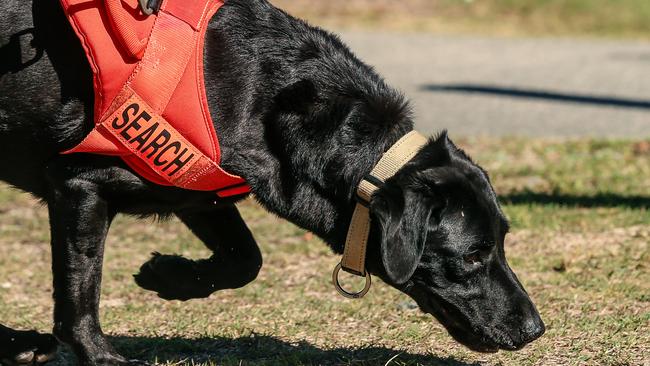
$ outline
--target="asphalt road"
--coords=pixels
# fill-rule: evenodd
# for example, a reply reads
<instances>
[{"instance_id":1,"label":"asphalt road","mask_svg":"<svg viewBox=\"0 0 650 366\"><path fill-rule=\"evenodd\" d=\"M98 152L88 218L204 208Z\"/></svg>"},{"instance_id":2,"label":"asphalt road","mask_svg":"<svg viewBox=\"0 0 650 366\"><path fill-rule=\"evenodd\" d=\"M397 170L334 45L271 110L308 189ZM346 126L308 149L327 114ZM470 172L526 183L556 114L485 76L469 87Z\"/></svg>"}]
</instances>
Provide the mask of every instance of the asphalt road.
<instances>
[{"instance_id":1,"label":"asphalt road","mask_svg":"<svg viewBox=\"0 0 650 366\"><path fill-rule=\"evenodd\" d=\"M559 39L517 39L438 36L421 34L395 34L344 32L340 35L361 59L372 65L393 85L402 90L413 102L418 129L424 132L431 132L446 128L454 135L512 135L558 137L592 136L646 138L650 137L650 42Z\"/></svg>"}]
</instances>

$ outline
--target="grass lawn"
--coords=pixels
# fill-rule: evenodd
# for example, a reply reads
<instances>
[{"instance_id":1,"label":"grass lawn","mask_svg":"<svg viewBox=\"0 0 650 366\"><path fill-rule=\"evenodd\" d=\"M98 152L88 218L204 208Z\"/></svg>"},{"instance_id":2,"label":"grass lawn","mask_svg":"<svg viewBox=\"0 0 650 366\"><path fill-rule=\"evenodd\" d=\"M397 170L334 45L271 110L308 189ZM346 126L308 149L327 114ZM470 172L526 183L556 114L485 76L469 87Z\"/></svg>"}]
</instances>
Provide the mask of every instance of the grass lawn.
<instances>
[{"instance_id":1,"label":"grass lawn","mask_svg":"<svg viewBox=\"0 0 650 366\"><path fill-rule=\"evenodd\" d=\"M501 35L512 35L555 36L559 35L631 37L650 39L650 1L644 0L404 0L397 2L389 0L331 0L325 1L303 0L270 0L275 4L291 13L310 20L317 24L338 27L364 27L411 31L455 32Z\"/></svg>"},{"instance_id":2,"label":"grass lawn","mask_svg":"<svg viewBox=\"0 0 650 366\"><path fill-rule=\"evenodd\" d=\"M194 258L208 256L207 250L176 220L160 223L119 217L113 225L107 246L101 315L105 329L123 354L168 365L606 365L650 365L650 142L572 140L567 142L518 139L466 139L458 142L488 169L514 229L507 239L506 250L511 264L537 304L547 325L547 335L518 353L475 354L454 343L439 324L413 307L411 300L377 281L368 297L358 302L340 298L329 283L331 270L338 261L317 238L265 212L251 200L241 203L242 211L262 247L266 262L258 280L244 289L214 294L210 299L186 302L166 302L137 287L131 277L152 251L183 254ZM8 326L51 330L51 280L46 210L27 196L5 187L0 191L0 318ZM64 353L58 365L70 365L71 355Z\"/></svg>"}]
</instances>

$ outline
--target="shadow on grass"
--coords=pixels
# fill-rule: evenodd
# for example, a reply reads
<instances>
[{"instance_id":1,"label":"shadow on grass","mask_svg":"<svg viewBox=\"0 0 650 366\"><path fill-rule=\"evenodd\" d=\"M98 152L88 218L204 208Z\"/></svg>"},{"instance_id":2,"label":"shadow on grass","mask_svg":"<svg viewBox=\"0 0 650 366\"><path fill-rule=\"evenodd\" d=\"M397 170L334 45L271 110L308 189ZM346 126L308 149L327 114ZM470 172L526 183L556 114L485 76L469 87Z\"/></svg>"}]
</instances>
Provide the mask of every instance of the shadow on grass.
<instances>
[{"instance_id":1,"label":"shadow on grass","mask_svg":"<svg viewBox=\"0 0 650 366\"><path fill-rule=\"evenodd\" d=\"M589 196L585 195L554 194L549 193L519 192L500 196L501 202L505 204L529 204L558 205L571 207L590 208L595 208L602 207L606 208L619 207L625 207L635 209L650 209L650 196L643 196L635 195L629 196L610 193L606 193Z\"/></svg>"},{"instance_id":2,"label":"shadow on grass","mask_svg":"<svg viewBox=\"0 0 650 366\"><path fill-rule=\"evenodd\" d=\"M429 355L408 353L383 347L343 348L323 349L306 342L289 343L270 336L253 335L234 339L218 337L193 339L148 337L111 337L111 341L119 351L126 356L151 362L190 365L200 364L231 365L357 365L383 365L394 357L391 364L398 365L424 365L469 366L473 365L450 358L441 358Z\"/></svg>"}]
</instances>

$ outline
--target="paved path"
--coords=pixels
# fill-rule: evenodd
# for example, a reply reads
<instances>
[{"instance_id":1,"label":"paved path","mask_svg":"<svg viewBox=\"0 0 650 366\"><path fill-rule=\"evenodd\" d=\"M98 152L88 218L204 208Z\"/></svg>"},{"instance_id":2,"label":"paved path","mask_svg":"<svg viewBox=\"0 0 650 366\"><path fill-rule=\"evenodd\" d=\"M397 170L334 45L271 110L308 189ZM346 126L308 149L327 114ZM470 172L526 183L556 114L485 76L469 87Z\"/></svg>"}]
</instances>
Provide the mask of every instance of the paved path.
<instances>
[{"instance_id":1,"label":"paved path","mask_svg":"<svg viewBox=\"0 0 650 366\"><path fill-rule=\"evenodd\" d=\"M361 58L378 69L390 83L405 92L413 101L419 130L429 132L447 128L456 135L591 136L626 137L650 137L650 42L553 39L507 39L441 36L414 34L394 34L343 32L342 37Z\"/></svg>"}]
</instances>

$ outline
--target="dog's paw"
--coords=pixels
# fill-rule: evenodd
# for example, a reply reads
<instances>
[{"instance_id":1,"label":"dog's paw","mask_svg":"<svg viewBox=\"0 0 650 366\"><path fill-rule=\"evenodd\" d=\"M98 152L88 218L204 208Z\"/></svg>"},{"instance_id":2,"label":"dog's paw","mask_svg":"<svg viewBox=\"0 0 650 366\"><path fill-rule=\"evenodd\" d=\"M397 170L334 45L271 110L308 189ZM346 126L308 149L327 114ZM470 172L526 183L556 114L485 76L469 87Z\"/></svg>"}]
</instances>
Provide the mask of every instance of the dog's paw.
<instances>
[{"instance_id":1,"label":"dog's paw","mask_svg":"<svg viewBox=\"0 0 650 366\"><path fill-rule=\"evenodd\" d=\"M15 331L5 327L3 336L0 340L0 364L9 366L43 364L53 360L56 358L58 346L59 344L55 337L49 334L43 334L33 331Z\"/></svg>"},{"instance_id":2,"label":"dog's paw","mask_svg":"<svg viewBox=\"0 0 650 366\"><path fill-rule=\"evenodd\" d=\"M141 288L156 292L160 298L167 300L179 300L184 301L192 299L203 298L209 297L212 293L218 289L210 285L206 278L201 279L201 274L196 262L178 255L163 255L159 253L153 253L152 258L141 266L139 273L134 276L135 281Z\"/></svg>"}]
</instances>

